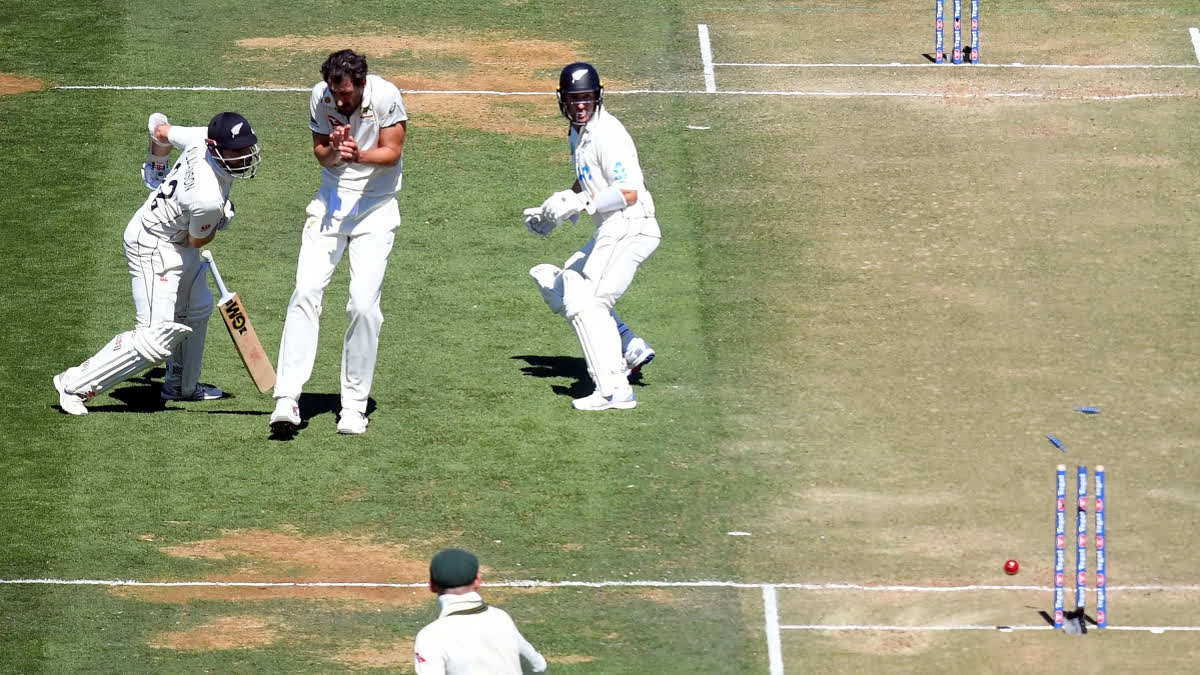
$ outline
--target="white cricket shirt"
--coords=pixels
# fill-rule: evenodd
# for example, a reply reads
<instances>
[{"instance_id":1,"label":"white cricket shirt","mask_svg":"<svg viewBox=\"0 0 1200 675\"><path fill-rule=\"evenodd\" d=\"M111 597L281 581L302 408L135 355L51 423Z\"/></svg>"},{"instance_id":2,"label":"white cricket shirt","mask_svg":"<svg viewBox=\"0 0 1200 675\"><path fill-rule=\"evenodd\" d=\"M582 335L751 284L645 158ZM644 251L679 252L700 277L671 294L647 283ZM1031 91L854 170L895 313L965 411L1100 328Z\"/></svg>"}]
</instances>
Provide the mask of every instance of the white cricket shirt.
<instances>
[{"instance_id":1,"label":"white cricket shirt","mask_svg":"<svg viewBox=\"0 0 1200 675\"><path fill-rule=\"evenodd\" d=\"M459 595L445 594L438 596L440 616L421 630L416 636L414 648L416 675L522 675L520 659L524 658L531 666L532 672L544 672L547 666L545 658L522 636L508 613L498 608L489 606L481 612L483 601L478 593L473 592Z\"/></svg>"},{"instance_id":2,"label":"white cricket shirt","mask_svg":"<svg viewBox=\"0 0 1200 675\"><path fill-rule=\"evenodd\" d=\"M184 150L158 188L152 191L146 201L133 217L148 233L171 243L187 245L187 234L199 239L207 238L224 218L223 206L228 196L233 178L209 156L205 141L207 134L207 127L171 127L170 138L172 144Z\"/></svg>"},{"instance_id":3,"label":"white cricket shirt","mask_svg":"<svg viewBox=\"0 0 1200 675\"><path fill-rule=\"evenodd\" d=\"M592 198L611 185L628 190L637 190L638 202L622 210L632 216L653 217L655 213L652 196L646 187L636 148L630 135L620 121L601 106L581 131L573 124L570 129L569 144L578 181L583 191ZM614 212L593 214L593 221L598 226Z\"/></svg>"},{"instance_id":4,"label":"white cricket shirt","mask_svg":"<svg viewBox=\"0 0 1200 675\"><path fill-rule=\"evenodd\" d=\"M396 86L376 75L367 74L361 106L348 117L340 113L326 83L322 81L313 87L310 103L310 128L314 133L330 135L335 127L350 124L352 135L361 151L377 147L381 129L407 120L406 109L400 92ZM347 162L322 168L322 192L338 193L355 192L367 198L393 195L401 189L403 157L393 166Z\"/></svg>"}]
</instances>

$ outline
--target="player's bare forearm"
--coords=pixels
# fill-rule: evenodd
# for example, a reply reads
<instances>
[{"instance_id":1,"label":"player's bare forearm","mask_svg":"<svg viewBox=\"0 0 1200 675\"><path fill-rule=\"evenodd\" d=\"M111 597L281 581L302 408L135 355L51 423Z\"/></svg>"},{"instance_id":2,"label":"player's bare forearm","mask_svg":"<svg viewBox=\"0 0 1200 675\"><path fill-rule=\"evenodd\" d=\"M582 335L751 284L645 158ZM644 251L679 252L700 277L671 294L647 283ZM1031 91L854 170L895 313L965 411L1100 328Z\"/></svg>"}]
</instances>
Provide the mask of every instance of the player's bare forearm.
<instances>
[{"instance_id":1,"label":"player's bare forearm","mask_svg":"<svg viewBox=\"0 0 1200 675\"><path fill-rule=\"evenodd\" d=\"M313 132L313 153L321 166L326 167L331 167L336 165L340 161L338 148L334 144L330 136Z\"/></svg>"},{"instance_id":2,"label":"player's bare forearm","mask_svg":"<svg viewBox=\"0 0 1200 675\"><path fill-rule=\"evenodd\" d=\"M331 167L337 165L340 161L339 155L336 149L331 146L323 147L314 145L314 154L320 166L327 167Z\"/></svg>"},{"instance_id":3,"label":"player's bare forearm","mask_svg":"<svg viewBox=\"0 0 1200 675\"><path fill-rule=\"evenodd\" d=\"M351 157L345 158L346 160L385 166L393 166L401 159L406 135L406 121L381 129L377 147L367 150L360 150L356 146L351 148Z\"/></svg>"}]
</instances>

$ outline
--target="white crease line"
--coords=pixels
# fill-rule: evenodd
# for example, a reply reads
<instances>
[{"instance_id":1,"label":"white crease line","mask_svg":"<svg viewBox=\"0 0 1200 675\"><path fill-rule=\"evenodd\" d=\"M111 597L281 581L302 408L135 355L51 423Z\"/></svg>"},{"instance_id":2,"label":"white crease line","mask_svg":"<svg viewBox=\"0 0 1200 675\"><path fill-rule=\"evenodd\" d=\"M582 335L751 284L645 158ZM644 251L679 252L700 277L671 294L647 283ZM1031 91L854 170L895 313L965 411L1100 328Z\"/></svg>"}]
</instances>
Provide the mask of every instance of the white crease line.
<instances>
[{"instance_id":1,"label":"white crease line","mask_svg":"<svg viewBox=\"0 0 1200 675\"><path fill-rule=\"evenodd\" d=\"M939 93L933 92L841 91L771 91L755 90L719 91L635 89L620 91L605 91L608 95L637 94L658 94L756 96L845 98L858 97L898 97L954 99L1020 98L1071 101L1105 101L1134 99L1196 97L1200 95L1196 93L1154 92L1117 95L1064 95L1035 92L990 92L975 94ZM272 93L277 92L306 92L310 89L241 87L219 87L199 86L191 87L138 85L134 86L106 85L62 85L54 88L64 90L198 91L251 91ZM403 90L404 95L482 95L505 96L551 96L553 92L521 91L462 90Z\"/></svg>"},{"instance_id":2,"label":"white crease line","mask_svg":"<svg viewBox=\"0 0 1200 675\"><path fill-rule=\"evenodd\" d=\"M705 88L707 92L716 92L715 73L712 58L712 52L709 31L707 24L697 24L699 41L704 74Z\"/></svg>"},{"instance_id":3,"label":"white crease line","mask_svg":"<svg viewBox=\"0 0 1200 675\"><path fill-rule=\"evenodd\" d=\"M940 625L911 626L899 625L850 625L809 624L805 625L782 625L778 627L782 630L834 631L876 631L921 632L975 631L997 631L1001 632L1058 630L1049 625ZM1157 634L1168 632L1200 632L1200 626L1160 626L1110 625L1105 628L1091 628L1097 631L1127 631L1148 632Z\"/></svg>"},{"instance_id":4,"label":"white crease line","mask_svg":"<svg viewBox=\"0 0 1200 675\"><path fill-rule=\"evenodd\" d=\"M1197 60L1200 61L1200 28L1194 27L1190 27L1189 31Z\"/></svg>"},{"instance_id":5,"label":"white crease line","mask_svg":"<svg viewBox=\"0 0 1200 675\"><path fill-rule=\"evenodd\" d=\"M511 580L487 582L485 586L518 588L543 587L585 587L590 588L613 587L648 587L735 588L758 589L768 586L792 590L939 593L986 591L1053 591L1052 586L1008 585L920 586L914 585L868 585L841 583L757 583L713 580L677 581L634 580L624 581L568 581ZM332 582L160 581L72 579L40 578L36 579L0 579L0 585L76 585L158 587L289 587L426 588L428 582ZM1108 585L1108 592L1141 591L1180 592L1200 592L1200 585L1170 585L1141 584L1137 585Z\"/></svg>"},{"instance_id":6,"label":"white crease line","mask_svg":"<svg viewBox=\"0 0 1200 675\"><path fill-rule=\"evenodd\" d=\"M1200 69L1200 64L1034 64L1012 63L1005 64L991 63L975 63L968 68L1015 68L1038 69ZM928 63L907 63L894 62L890 63L714 63L712 66L758 68L924 68L928 67L945 68L944 64ZM1197 46L1198 58L1200 58L1200 46Z\"/></svg>"},{"instance_id":7,"label":"white crease line","mask_svg":"<svg viewBox=\"0 0 1200 675\"><path fill-rule=\"evenodd\" d=\"M765 627L770 675L784 675L781 640L776 592L774 586L764 585L762 589L762 594L764 606Z\"/></svg>"},{"instance_id":8,"label":"white crease line","mask_svg":"<svg viewBox=\"0 0 1200 675\"><path fill-rule=\"evenodd\" d=\"M924 632L982 630L1007 632L1012 631L1055 630L1052 625L1034 625L1020 626L998 625L914 625L910 626L900 625L854 625L808 624L806 625L780 625L781 630L847 631L889 631Z\"/></svg>"}]
</instances>

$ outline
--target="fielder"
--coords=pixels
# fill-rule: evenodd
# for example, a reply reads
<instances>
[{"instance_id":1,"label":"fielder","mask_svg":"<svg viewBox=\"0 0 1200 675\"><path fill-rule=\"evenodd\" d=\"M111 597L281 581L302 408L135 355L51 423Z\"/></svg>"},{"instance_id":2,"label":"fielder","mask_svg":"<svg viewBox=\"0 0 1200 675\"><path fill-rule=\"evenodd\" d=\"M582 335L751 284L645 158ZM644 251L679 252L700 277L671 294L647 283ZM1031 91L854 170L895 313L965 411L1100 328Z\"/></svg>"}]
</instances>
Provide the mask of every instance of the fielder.
<instances>
[{"instance_id":1,"label":"fielder","mask_svg":"<svg viewBox=\"0 0 1200 675\"><path fill-rule=\"evenodd\" d=\"M440 617L419 630L414 643L414 664L417 675L520 675L524 672L542 673L547 671L547 661L523 636L508 613L483 601L478 591L482 584L477 557L463 549L451 548L439 552L431 559L429 590L437 596ZM528 671L523 670L523 662L528 665Z\"/></svg>"},{"instance_id":2,"label":"fielder","mask_svg":"<svg viewBox=\"0 0 1200 675\"><path fill-rule=\"evenodd\" d=\"M254 177L262 157L257 138L249 123L238 113L224 112L213 117L207 128L173 126L161 112L150 115L151 156L143 166L143 180L153 191L128 223L124 233L124 248L129 269L136 312L136 329L117 335L92 358L53 377L63 413L82 416L87 414L85 403L95 395L165 360L167 365L161 396L165 400L206 400L222 398L224 391L199 381L208 321L214 299L207 285L199 249L212 241L216 233L229 225L235 210L228 198L233 179ZM155 167L168 166L171 146L183 150L172 169L162 173Z\"/></svg>"},{"instance_id":3,"label":"fielder","mask_svg":"<svg viewBox=\"0 0 1200 675\"><path fill-rule=\"evenodd\" d=\"M292 433L301 423L298 400L314 366L323 294L343 254L350 256L349 326L345 334L341 373L341 412L336 430L343 434L362 434L367 428L366 410L374 373L383 314L380 307L383 278L394 240L394 230L402 223L396 196L402 182L402 155L407 123L406 109L399 90L385 79L368 74L366 58L350 50L332 53L321 67L322 81L313 87L310 102L310 124L314 155L322 168L320 190L307 208L296 275L296 286L289 302L280 347L274 396L277 404L268 422L275 433Z\"/></svg>"},{"instance_id":4,"label":"fielder","mask_svg":"<svg viewBox=\"0 0 1200 675\"><path fill-rule=\"evenodd\" d=\"M562 269L545 263L529 270L551 310L567 319L577 334L595 389L594 394L572 401L575 410L632 409L638 404L627 376L652 361L656 352L615 314L612 307L628 288L639 266L657 250L661 236L651 195L646 188L635 145L622 123L603 107L603 86L593 65L579 62L565 66L560 75L557 93L561 113L570 121L569 143L576 176L572 189L554 193L539 207L525 210L527 228L543 237L566 220L576 222L580 213L590 213L596 229L590 241L566 261Z\"/></svg>"}]
</instances>

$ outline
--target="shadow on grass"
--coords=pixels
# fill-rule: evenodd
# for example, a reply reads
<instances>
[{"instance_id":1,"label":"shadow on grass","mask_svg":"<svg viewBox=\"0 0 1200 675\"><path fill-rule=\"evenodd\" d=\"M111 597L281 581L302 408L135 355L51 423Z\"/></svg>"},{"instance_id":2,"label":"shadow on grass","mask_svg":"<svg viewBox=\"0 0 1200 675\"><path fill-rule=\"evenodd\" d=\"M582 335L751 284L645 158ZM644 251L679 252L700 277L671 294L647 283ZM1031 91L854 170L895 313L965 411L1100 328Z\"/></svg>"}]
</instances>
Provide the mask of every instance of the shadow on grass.
<instances>
[{"instance_id":1,"label":"shadow on grass","mask_svg":"<svg viewBox=\"0 0 1200 675\"><path fill-rule=\"evenodd\" d=\"M510 358L525 361L528 365L521 368L522 373L528 376L542 378L561 378L575 380L569 386L557 385L551 385L551 389L558 395L576 398L585 396L591 393L592 387L585 360L581 357L526 355L518 355Z\"/></svg>"},{"instance_id":2,"label":"shadow on grass","mask_svg":"<svg viewBox=\"0 0 1200 675\"><path fill-rule=\"evenodd\" d=\"M510 358L514 360L524 360L528 365L521 368L522 373L528 376L543 378L561 378L575 380L569 386L551 385L551 389L558 395L578 398L592 394L593 387L585 360L580 357L558 356L518 355ZM636 386L645 386L640 372L629 375L630 384Z\"/></svg>"}]
</instances>

